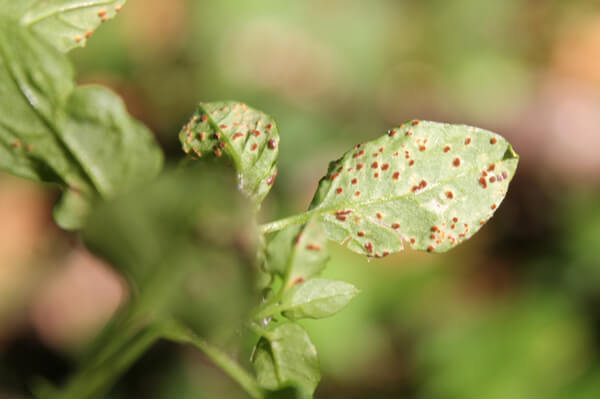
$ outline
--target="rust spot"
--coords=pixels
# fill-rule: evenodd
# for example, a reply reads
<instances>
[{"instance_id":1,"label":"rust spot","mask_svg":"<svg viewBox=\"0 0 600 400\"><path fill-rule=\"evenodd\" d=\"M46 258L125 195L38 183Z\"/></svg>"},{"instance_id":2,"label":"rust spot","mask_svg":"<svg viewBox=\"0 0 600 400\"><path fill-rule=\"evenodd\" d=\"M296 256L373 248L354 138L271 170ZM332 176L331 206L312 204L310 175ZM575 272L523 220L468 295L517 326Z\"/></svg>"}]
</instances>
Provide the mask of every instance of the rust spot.
<instances>
[{"instance_id":1,"label":"rust spot","mask_svg":"<svg viewBox=\"0 0 600 400\"><path fill-rule=\"evenodd\" d=\"M395 172L393 175L393 179L396 180L398 180L400 175L400 173L399 172Z\"/></svg>"},{"instance_id":2,"label":"rust spot","mask_svg":"<svg viewBox=\"0 0 600 400\"><path fill-rule=\"evenodd\" d=\"M455 167L459 167L461 163L461 162L460 158L456 157L453 162L453 166Z\"/></svg>"},{"instance_id":3,"label":"rust spot","mask_svg":"<svg viewBox=\"0 0 600 400\"><path fill-rule=\"evenodd\" d=\"M384 169L384 171L389 169L389 164L385 163L387 164L383 164L381 168L383 171Z\"/></svg>"},{"instance_id":4,"label":"rust spot","mask_svg":"<svg viewBox=\"0 0 600 400\"><path fill-rule=\"evenodd\" d=\"M82 37L81 36L77 36L76 38L75 36L75 40L78 44L79 43L82 41Z\"/></svg>"},{"instance_id":5,"label":"rust spot","mask_svg":"<svg viewBox=\"0 0 600 400\"><path fill-rule=\"evenodd\" d=\"M261 132L258 130L253 130L252 132L255 137L261 136L260 135Z\"/></svg>"},{"instance_id":6,"label":"rust spot","mask_svg":"<svg viewBox=\"0 0 600 400\"><path fill-rule=\"evenodd\" d=\"M342 193L343 192L343 188L340 187L336 189L336 192L338 195Z\"/></svg>"},{"instance_id":7,"label":"rust spot","mask_svg":"<svg viewBox=\"0 0 600 400\"><path fill-rule=\"evenodd\" d=\"M356 234L358 234L358 236L363 237L365 236L365 232L364 231L360 231Z\"/></svg>"},{"instance_id":8,"label":"rust spot","mask_svg":"<svg viewBox=\"0 0 600 400\"><path fill-rule=\"evenodd\" d=\"M382 253L383 257L387 256L391 253L389 251L385 251Z\"/></svg>"},{"instance_id":9,"label":"rust spot","mask_svg":"<svg viewBox=\"0 0 600 400\"><path fill-rule=\"evenodd\" d=\"M426 150L426 146L422 145L419 147L420 152L421 151L422 152Z\"/></svg>"},{"instance_id":10,"label":"rust spot","mask_svg":"<svg viewBox=\"0 0 600 400\"><path fill-rule=\"evenodd\" d=\"M100 17L104 17L107 13L107 11L106 10L102 10L98 12L98 16Z\"/></svg>"},{"instance_id":11,"label":"rust spot","mask_svg":"<svg viewBox=\"0 0 600 400\"><path fill-rule=\"evenodd\" d=\"M503 179L507 179L508 177L508 173L505 171L503 171L502 174Z\"/></svg>"},{"instance_id":12,"label":"rust spot","mask_svg":"<svg viewBox=\"0 0 600 400\"><path fill-rule=\"evenodd\" d=\"M435 234L431 234L430 237L430 239L434 240L436 238Z\"/></svg>"},{"instance_id":13,"label":"rust spot","mask_svg":"<svg viewBox=\"0 0 600 400\"><path fill-rule=\"evenodd\" d=\"M304 282L304 278L303 277L299 277L293 281L292 285L296 285Z\"/></svg>"},{"instance_id":14,"label":"rust spot","mask_svg":"<svg viewBox=\"0 0 600 400\"><path fill-rule=\"evenodd\" d=\"M357 170L361 170L364 166L364 165L363 163L359 163L357 166Z\"/></svg>"},{"instance_id":15,"label":"rust spot","mask_svg":"<svg viewBox=\"0 0 600 400\"><path fill-rule=\"evenodd\" d=\"M373 253L373 244L371 242L367 242L365 245L365 249L370 253Z\"/></svg>"},{"instance_id":16,"label":"rust spot","mask_svg":"<svg viewBox=\"0 0 600 400\"><path fill-rule=\"evenodd\" d=\"M360 195L360 191L356 191L355 193L355 197L356 195L357 197Z\"/></svg>"},{"instance_id":17,"label":"rust spot","mask_svg":"<svg viewBox=\"0 0 600 400\"><path fill-rule=\"evenodd\" d=\"M453 222L457 223L458 222L458 218L456 217L454 217L453 220Z\"/></svg>"},{"instance_id":18,"label":"rust spot","mask_svg":"<svg viewBox=\"0 0 600 400\"><path fill-rule=\"evenodd\" d=\"M494 203L491 207L491 210L495 210L497 207L496 203L495 205Z\"/></svg>"},{"instance_id":19,"label":"rust spot","mask_svg":"<svg viewBox=\"0 0 600 400\"><path fill-rule=\"evenodd\" d=\"M375 173L374 174L374 178L378 178L379 177L379 173L377 172Z\"/></svg>"},{"instance_id":20,"label":"rust spot","mask_svg":"<svg viewBox=\"0 0 600 400\"><path fill-rule=\"evenodd\" d=\"M451 150L451 147L449 146L445 146L443 150L446 154L448 152Z\"/></svg>"},{"instance_id":21,"label":"rust spot","mask_svg":"<svg viewBox=\"0 0 600 400\"><path fill-rule=\"evenodd\" d=\"M406 135L407 136L412 136L413 134L414 133L410 130L407 130Z\"/></svg>"},{"instance_id":22,"label":"rust spot","mask_svg":"<svg viewBox=\"0 0 600 400\"><path fill-rule=\"evenodd\" d=\"M426 249L430 252L433 252L435 249L436 248L432 245L431 245Z\"/></svg>"},{"instance_id":23,"label":"rust spot","mask_svg":"<svg viewBox=\"0 0 600 400\"><path fill-rule=\"evenodd\" d=\"M415 162L414 160L410 160L409 164L407 165L412 166L413 166Z\"/></svg>"},{"instance_id":24,"label":"rust spot","mask_svg":"<svg viewBox=\"0 0 600 400\"><path fill-rule=\"evenodd\" d=\"M251 151L255 151L257 148L258 146L255 142L251 147Z\"/></svg>"},{"instance_id":25,"label":"rust spot","mask_svg":"<svg viewBox=\"0 0 600 400\"><path fill-rule=\"evenodd\" d=\"M390 129L388 132L388 135L391 137L396 136L394 135L398 132L394 129Z\"/></svg>"},{"instance_id":26,"label":"rust spot","mask_svg":"<svg viewBox=\"0 0 600 400\"><path fill-rule=\"evenodd\" d=\"M375 169L378 168L378 162L376 161L372 163L371 166L371 167Z\"/></svg>"},{"instance_id":27,"label":"rust spot","mask_svg":"<svg viewBox=\"0 0 600 400\"><path fill-rule=\"evenodd\" d=\"M490 141L491 144L493 145L497 143L497 139L496 138L492 138Z\"/></svg>"},{"instance_id":28,"label":"rust spot","mask_svg":"<svg viewBox=\"0 0 600 400\"><path fill-rule=\"evenodd\" d=\"M274 139L270 139L268 143L268 147L272 150L276 149L276 141Z\"/></svg>"},{"instance_id":29,"label":"rust spot","mask_svg":"<svg viewBox=\"0 0 600 400\"><path fill-rule=\"evenodd\" d=\"M383 219L383 216L381 212L377 212L376 215L378 219Z\"/></svg>"},{"instance_id":30,"label":"rust spot","mask_svg":"<svg viewBox=\"0 0 600 400\"><path fill-rule=\"evenodd\" d=\"M487 182L485 178L484 177L480 177L479 182L484 189L487 188Z\"/></svg>"},{"instance_id":31,"label":"rust spot","mask_svg":"<svg viewBox=\"0 0 600 400\"><path fill-rule=\"evenodd\" d=\"M236 140L241 137L243 136L243 134L239 132L237 133L235 133L232 138L232 140Z\"/></svg>"},{"instance_id":32,"label":"rust spot","mask_svg":"<svg viewBox=\"0 0 600 400\"><path fill-rule=\"evenodd\" d=\"M491 176L489 180L490 183L492 183L496 182L496 178L495 176Z\"/></svg>"},{"instance_id":33,"label":"rust spot","mask_svg":"<svg viewBox=\"0 0 600 400\"><path fill-rule=\"evenodd\" d=\"M120 12L122 8L122 7L121 5L117 5L116 7L115 5L115 10L116 12Z\"/></svg>"},{"instance_id":34,"label":"rust spot","mask_svg":"<svg viewBox=\"0 0 600 400\"><path fill-rule=\"evenodd\" d=\"M215 148L217 149L214 149L213 154L217 157L221 157L222 155L222 153L220 149L219 148Z\"/></svg>"},{"instance_id":35,"label":"rust spot","mask_svg":"<svg viewBox=\"0 0 600 400\"><path fill-rule=\"evenodd\" d=\"M341 221L345 221L347 217L345 216L347 215L343 215L339 214L335 216L337 217L336 218Z\"/></svg>"},{"instance_id":36,"label":"rust spot","mask_svg":"<svg viewBox=\"0 0 600 400\"><path fill-rule=\"evenodd\" d=\"M357 184L358 182L357 178L353 178L351 182L353 184Z\"/></svg>"},{"instance_id":37,"label":"rust spot","mask_svg":"<svg viewBox=\"0 0 600 400\"><path fill-rule=\"evenodd\" d=\"M447 191L446 193L446 197L449 199L453 199L454 196L452 191Z\"/></svg>"},{"instance_id":38,"label":"rust spot","mask_svg":"<svg viewBox=\"0 0 600 400\"><path fill-rule=\"evenodd\" d=\"M315 244L308 244L306 247L307 250L316 251L320 251L321 249L321 247L319 245Z\"/></svg>"},{"instance_id":39,"label":"rust spot","mask_svg":"<svg viewBox=\"0 0 600 400\"><path fill-rule=\"evenodd\" d=\"M208 119L208 117L205 113L203 116L202 114L201 120L202 122L206 122Z\"/></svg>"},{"instance_id":40,"label":"rust spot","mask_svg":"<svg viewBox=\"0 0 600 400\"><path fill-rule=\"evenodd\" d=\"M431 228L432 232L440 232L440 229L436 226L434 226Z\"/></svg>"},{"instance_id":41,"label":"rust spot","mask_svg":"<svg viewBox=\"0 0 600 400\"><path fill-rule=\"evenodd\" d=\"M495 168L495 164L491 164L488 168L487 171L490 172L494 170Z\"/></svg>"},{"instance_id":42,"label":"rust spot","mask_svg":"<svg viewBox=\"0 0 600 400\"><path fill-rule=\"evenodd\" d=\"M414 126L418 125L420 121L416 120L412 122L411 125Z\"/></svg>"},{"instance_id":43,"label":"rust spot","mask_svg":"<svg viewBox=\"0 0 600 400\"><path fill-rule=\"evenodd\" d=\"M398 223L393 223L392 226L393 229L397 229L400 228L400 224Z\"/></svg>"},{"instance_id":44,"label":"rust spot","mask_svg":"<svg viewBox=\"0 0 600 400\"><path fill-rule=\"evenodd\" d=\"M93 32L91 29L90 31L88 31L85 35L86 38L88 39L92 36Z\"/></svg>"},{"instance_id":45,"label":"rust spot","mask_svg":"<svg viewBox=\"0 0 600 400\"><path fill-rule=\"evenodd\" d=\"M466 137L465 144L465 145L469 145L471 143L471 139L469 136L467 139Z\"/></svg>"},{"instance_id":46,"label":"rust spot","mask_svg":"<svg viewBox=\"0 0 600 400\"><path fill-rule=\"evenodd\" d=\"M414 244L416 242L415 238L411 238L410 240L411 244Z\"/></svg>"},{"instance_id":47,"label":"rust spot","mask_svg":"<svg viewBox=\"0 0 600 400\"><path fill-rule=\"evenodd\" d=\"M384 147L380 147L379 150L379 152L383 153L384 151Z\"/></svg>"},{"instance_id":48,"label":"rust spot","mask_svg":"<svg viewBox=\"0 0 600 400\"><path fill-rule=\"evenodd\" d=\"M277 175L277 171L275 171L275 173L267 178L267 183L269 186L273 185L274 182Z\"/></svg>"}]
</instances>

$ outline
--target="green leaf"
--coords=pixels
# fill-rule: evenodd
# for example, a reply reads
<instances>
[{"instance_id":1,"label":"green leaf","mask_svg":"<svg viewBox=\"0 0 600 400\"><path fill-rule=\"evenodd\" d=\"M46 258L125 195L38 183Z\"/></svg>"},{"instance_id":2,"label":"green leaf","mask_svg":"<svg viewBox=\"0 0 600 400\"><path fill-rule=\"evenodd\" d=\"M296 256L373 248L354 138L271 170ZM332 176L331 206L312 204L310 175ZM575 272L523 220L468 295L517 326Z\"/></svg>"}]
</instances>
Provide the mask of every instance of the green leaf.
<instances>
[{"instance_id":1,"label":"green leaf","mask_svg":"<svg viewBox=\"0 0 600 400\"><path fill-rule=\"evenodd\" d=\"M308 215L318 215L329 238L347 246L351 250L369 256L381 257L402 250L405 241L415 249L436 252L445 252L475 234L494 213L506 194L509 183L517 168L518 156L507 141L497 134L473 127L424 121L414 121L392 129L383 137L357 146L338 160L330 164L328 174L321 180Z\"/></svg>"},{"instance_id":2,"label":"green leaf","mask_svg":"<svg viewBox=\"0 0 600 400\"><path fill-rule=\"evenodd\" d=\"M320 278L313 278L294 287L283 295L280 306L283 311L284 316L291 319L312 318L316 319L328 317L335 314L343 309L359 292L355 286L346 282Z\"/></svg>"},{"instance_id":3,"label":"green leaf","mask_svg":"<svg viewBox=\"0 0 600 400\"><path fill-rule=\"evenodd\" d=\"M197 157L206 157L219 158L224 155L231 159L238 174L239 186L242 191L258 205L268 193L277 175L276 159L278 155L279 137L277 126L271 117L242 103L232 102L217 102L213 103L201 103L188 124L184 126L179 135L184 151Z\"/></svg>"},{"instance_id":4,"label":"green leaf","mask_svg":"<svg viewBox=\"0 0 600 400\"><path fill-rule=\"evenodd\" d=\"M277 274L283 278L285 286L290 287L307 280L321 272L324 268L329 258L327 244L327 237L320 223L314 219L302 226L291 226L274 234L267 244L267 257L265 268L267 272Z\"/></svg>"},{"instance_id":5,"label":"green leaf","mask_svg":"<svg viewBox=\"0 0 600 400\"><path fill-rule=\"evenodd\" d=\"M155 142L151 132L143 125L129 115L121 98L105 88L94 86L78 87L70 97L65 107L66 115L60 131L61 137L92 181L101 195L108 198L126 189L151 180L158 175L162 168L162 152Z\"/></svg>"},{"instance_id":6,"label":"green leaf","mask_svg":"<svg viewBox=\"0 0 600 400\"><path fill-rule=\"evenodd\" d=\"M129 116L119 98L103 88L74 88L73 71L66 57L55 49L45 44L43 40L11 20L0 16L0 168L16 175L38 181L58 184L66 193L53 212L58 224L70 230L80 227L91 206L99 200L148 181L158 174L162 166L162 154L149 131Z\"/></svg>"},{"instance_id":7,"label":"green leaf","mask_svg":"<svg viewBox=\"0 0 600 400\"><path fill-rule=\"evenodd\" d=\"M312 343L306 331L300 325L293 323L286 323L276 327L267 333L268 337L261 338L255 348L252 360L259 384L265 388L272 391L281 390L291 385L301 390L301 397L311 397L320 379L319 364L316 348Z\"/></svg>"},{"instance_id":8,"label":"green leaf","mask_svg":"<svg viewBox=\"0 0 600 400\"><path fill-rule=\"evenodd\" d=\"M76 47L83 47L89 38L100 24L113 18L127 1L125 0L0 0L0 14L18 20L21 25L30 29L42 36L61 51L66 52Z\"/></svg>"}]
</instances>

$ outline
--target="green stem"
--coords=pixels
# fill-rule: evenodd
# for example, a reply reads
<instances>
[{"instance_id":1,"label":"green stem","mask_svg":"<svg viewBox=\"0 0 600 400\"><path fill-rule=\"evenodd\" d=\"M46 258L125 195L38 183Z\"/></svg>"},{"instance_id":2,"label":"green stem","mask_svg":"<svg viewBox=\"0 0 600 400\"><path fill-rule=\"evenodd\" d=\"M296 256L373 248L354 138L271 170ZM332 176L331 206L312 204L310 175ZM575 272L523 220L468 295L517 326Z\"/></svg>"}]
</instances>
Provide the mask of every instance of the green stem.
<instances>
[{"instance_id":1,"label":"green stem","mask_svg":"<svg viewBox=\"0 0 600 400\"><path fill-rule=\"evenodd\" d=\"M253 376L252 376L234 360L228 356L225 352L209 343L180 324L174 322L168 331L166 335L168 339L182 343L187 343L193 345L199 349L234 380L249 394L255 398L263 398L265 395Z\"/></svg>"},{"instance_id":2,"label":"green stem","mask_svg":"<svg viewBox=\"0 0 600 400\"><path fill-rule=\"evenodd\" d=\"M261 225L260 228L261 233L264 234L273 232L278 231L289 226L298 225L306 223L314 213L313 209L302 213L298 214L268 223Z\"/></svg>"},{"instance_id":3,"label":"green stem","mask_svg":"<svg viewBox=\"0 0 600 400\"><path fill-rule=\"evenodd\" d=\"M108 390L113 383L153 344L163 335L164 331L162 325L150 325L142 330L136 335L126 342L115 352L110 356L105 358L102 352L98 355L103 359L94 359L71 378L65 388L51 397L70 398L79 398L98 397Z\"/></svg>"}]
</instances>

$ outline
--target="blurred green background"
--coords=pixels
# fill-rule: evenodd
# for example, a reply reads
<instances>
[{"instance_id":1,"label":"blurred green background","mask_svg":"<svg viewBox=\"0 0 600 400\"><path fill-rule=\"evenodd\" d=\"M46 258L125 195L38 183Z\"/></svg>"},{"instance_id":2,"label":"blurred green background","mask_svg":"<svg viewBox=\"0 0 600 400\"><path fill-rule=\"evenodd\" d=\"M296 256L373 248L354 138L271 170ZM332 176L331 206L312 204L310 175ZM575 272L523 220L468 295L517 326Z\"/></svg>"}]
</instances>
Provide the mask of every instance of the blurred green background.
<instances>
[{"instance_id":1,"label":"blurred green background","mask_svg":"<svg viewBox=\"0 0 600 400\"><path fill-rule=\"evenodd\" d=\"M281 132L279 177L263 208L261 219L266 221L305 210L327 165L357 142L381 136L388 127L413 118L465 123L496 131L508 139L522 158L508 196L492 221L473 239L448 254L435 255L407 252L372 262L336 246L325 276L352 282L363 291L347 309L331 319L305 322L320 354L323 378L316 397L600 397L600 38L600 3L593 0L414 1L402 0L212 0L130 0L118 17L100 28L85 47L71 53L81 83L102 83L122 94L131 113L146 123L155 133L171 161L181 157L177 134L198 102L235 98L275 116ZM121 277L83 247L78 236L60 231L51 220L56 191L0 174L0 397L30 396L33 379L40 376L59 382L72 370L72 356L92 338L129 295ZM160 341L116 385L113 396L204 397L245 396L237 386L195 350Z\"/></svg>"}]
</instances>

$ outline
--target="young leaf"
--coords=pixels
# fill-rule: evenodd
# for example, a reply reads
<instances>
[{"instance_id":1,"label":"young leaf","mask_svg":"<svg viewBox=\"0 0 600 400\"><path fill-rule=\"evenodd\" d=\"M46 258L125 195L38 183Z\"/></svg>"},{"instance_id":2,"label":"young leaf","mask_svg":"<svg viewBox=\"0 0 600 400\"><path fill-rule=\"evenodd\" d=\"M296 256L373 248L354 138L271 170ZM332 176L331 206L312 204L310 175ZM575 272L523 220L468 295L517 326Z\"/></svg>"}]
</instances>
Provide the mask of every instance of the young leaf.
<instances>
[{"instance_id":1,"label":"young leaf","mask_svg":"<svg viewBox=\"0 0 600 400\"><path fill-rule=\"evenodd\" d=\"M293 323L285 323L268 332L268 337L261 338L255 348L252 358L252 363L257 374L258 382L266 389L274 391L282 389L291 385L300 389L303 397L311 397L320 379L319 364L316 348L312 343L306 331L300 325Z\"/></svg>"},{"instance_id":2,"label":"young leaf","mask_svg":"<svg viewBox=\"0 0 600 400\"><path fill-rule=\"evenodd\" d=\"M291 226L276 233L267 244L267 258L265 266L266 272L279 274L285 281L284 285L289 287L307 280L321 272L325 267L326 263L329 258L327 246L327 237L320 223L314 219L302 226Z\"/></svg>"},{"instance_id":3,"label":"young leaf","mask_svg":"<svg viewBox=\"0 0 600 400\"><path fill-rule=\"evenodd\" d=\"M162 154L148 130L129 116L118 97L106 90L98 88L74 88L72 69L66 57L14 21L0 16L0 169L26 178L60 185L66 193L55 209L55 220L66 229L79 228L91 205L100 199L109 197L134 185L144 183L158 174L162 165Z\"/></svg>"},{"instance_id":4,"label":"young leaf","mask_svg":"<svg viewBox=\"0 0 600 400\"><path fill-rule=\"evenodd\" d=\"M290 291L285 293L281 301L280 308L284 310L283 315L288 318L292 319L311 318L323 318L331 316L343 309L359 292L355 286L349 283L341 281L337 281L321 278L314 278L293 287Z\"/></svg>"},{"instance_id":5,"label":"young leaf","mask_svg":"<svg viewBox=\"0 0 600 400\"><path fill-rule=\"evenodd\" d=\"M120 11L126 0L47 0L43 1L35 0L0 0L0 14L18 20L21 25L34 31L42 36L61 51L66 52L76 47L83 47L89 38L100 24L111 19Z\"/></svg>"},{"instance_id":6,"label":"young leaf","mask_svg":"<svg viewBox=\"0 0 600 400\"><path fill-rule=\"evenodd\" d=\"M277 175L276 161L278 153L279 141L279 135L277 127L272 118L261 112L249 107L242 103L230 102L216 102L214 103L201 103L189 123L184 126L179 135L184 151L189 154L194 154L198 157L216 157L227 156L233 163L238 175L240 189L258 205L268 193Z\"/></svg>"},{"instance_id":7,"label":"young leaf","mask_svg":"<svg viewBox=\"0 0 600 400\"><path fill-rule=\"evenodd\" d=\"M467 239L477 232L494 213L506 194L507 188L517 168L518 156L502 136L482 129L461 125L453 125L424 121L414 121L392 129L383 137L357 146L338 160L330 164L328 174L321 180L308 214L318 215L330 239L344 244L353 251L370 256L381 257L403 249L403 241L408 242L414 249L435 252L444 252Z\"/></svg>"}]
</instances>

